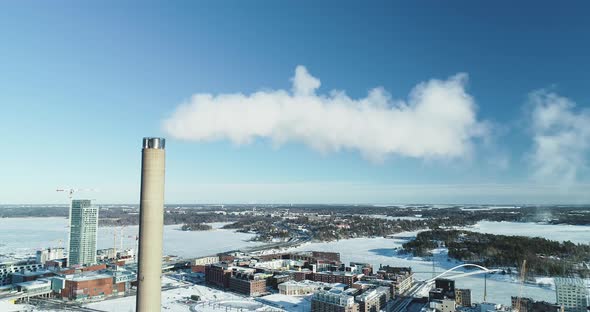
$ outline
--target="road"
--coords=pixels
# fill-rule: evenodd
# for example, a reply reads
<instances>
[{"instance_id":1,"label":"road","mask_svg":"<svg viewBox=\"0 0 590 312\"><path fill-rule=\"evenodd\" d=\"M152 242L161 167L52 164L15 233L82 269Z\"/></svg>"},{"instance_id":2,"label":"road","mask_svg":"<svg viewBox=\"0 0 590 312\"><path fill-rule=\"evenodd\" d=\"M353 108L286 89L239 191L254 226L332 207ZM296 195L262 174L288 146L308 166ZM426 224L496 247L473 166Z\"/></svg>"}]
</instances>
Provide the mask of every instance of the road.
<instances>
[{"instance_id":1,"label":"road","mask_svg":"<svg viewBox=\"0 0 590 312\"><path fill-rule=\"evenodd\" d=\"M422 296L416 296L422 292L424 287L430 287L428 283L424 281L417 281L412 285L413 286L401 295L403 295L389 302L386 307L386 311L391 312L401 312L412 311L419 312L425 305L424 303L416 302L415 299Z\"/></svg>"},{"instance_id":2,"label":"road","mask_svg":"<svg viewBox=\"0 0 590 312\"><path fill-rule=\"evenodd\" d=\"M105 312L102 310L94 309L80 306L80 305L69 303L59 299L51 298L31 298L29 303L44 310L55 311L71 311L94 312Z\"/></svg>"}]
</instances>

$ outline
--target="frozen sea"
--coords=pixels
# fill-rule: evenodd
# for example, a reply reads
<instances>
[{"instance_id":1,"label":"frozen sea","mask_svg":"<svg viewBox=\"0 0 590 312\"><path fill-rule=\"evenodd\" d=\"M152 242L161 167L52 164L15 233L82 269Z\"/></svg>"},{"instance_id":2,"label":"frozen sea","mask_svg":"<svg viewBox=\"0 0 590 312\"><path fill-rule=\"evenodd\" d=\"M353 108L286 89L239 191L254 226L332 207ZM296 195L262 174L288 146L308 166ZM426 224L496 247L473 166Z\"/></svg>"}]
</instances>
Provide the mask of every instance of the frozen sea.
<instances>
[{"instance_id":1,"label":"frozen sea","mask_svg":"<svg viewBox=\"0 0 590 312\"><path fill-rule=\"evenodd\" d=\"M560 224L556 225L536 223L504 222L481 221L473 226L464 228L467 230L483 233L507 235L513 235L533 237L540 237L557 241L565 241L569 240L575 243L590 244L590 226Z\"/></svg>"},{"instance_id":2,"label":"frozen sea","mask_svg":"<svg viewBox=\"0 0 590 312\"><path fill-rule=\"evenodd\" d=\"M404 220L415 221L420 220L424 220L426 219L418 216L397 216L377 215L369 215L369 217L380 219L391 220Z\"/></svg>"},{"instance_id":3,"label":"frozen sea","mask_svg":"<svg viewBox=\"0 0 590 312\"><path fill-rule=\"evenodd\" d=\"M0 218L0 258L21 258L30 255L34 255L35 251L43 248L63 246L67 245L67 219L63 218ZM259 245L261 243L248 241L255 235L220 229L224 223L212 223L213 230L207 231L179 231L180 225L170 225L164 226L164 254L185 257L193 257L209 255L239 248ZM113 247L115 227L99 227L97 244L99 249ZM138 233L138 226L129 226L123 228L122 248L136 248L136 237ZM121 240L117 237L117 249L121 249Z\"/></svg>"}]
</instances>

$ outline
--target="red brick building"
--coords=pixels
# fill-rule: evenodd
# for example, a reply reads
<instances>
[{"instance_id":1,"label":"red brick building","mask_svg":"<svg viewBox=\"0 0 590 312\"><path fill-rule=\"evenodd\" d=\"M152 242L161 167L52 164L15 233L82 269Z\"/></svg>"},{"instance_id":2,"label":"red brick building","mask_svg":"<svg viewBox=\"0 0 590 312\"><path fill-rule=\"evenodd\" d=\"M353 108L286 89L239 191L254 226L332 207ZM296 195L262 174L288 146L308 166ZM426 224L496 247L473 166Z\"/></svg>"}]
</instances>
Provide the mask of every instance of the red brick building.
<instances>
[{"instance_id":1,"label":"red brick building","mask_svg":"<svg viewBox=\"0 0 590 312\"><path fill-rule=\"evenodd\" d=\"M268 254L262 255L258 255L254 258L261 262L274 260L279 259L290 259L290 254L284 253L277 253L273 254Z\"/></svg>"},{"instance_id":2,"label":"red brick building","mask_svg":"<svg viewBox=\"0 0 590 312\"><path fill-rule=\"evenodd\" d=\"M351 288L354 283L359 280L357 274L352 274L341 272L318 272L313 274L313 280L318 282L331 283L340 283L348 285Z\"/></svg>"},{"instance_id":3,"label":"red brick building","mask_svg":"<svg viewBox=\"0 0 590 312\"><path fill-rule=\"evenodd\" d=\"M336 263L340 263L340 253L334 252L328 252L312 251L312 257L317 261L327 261Z\"/></svg>"},{"instance_id":4,"label":"red brick building","mask_svg":"<svg viewBox=\"0 0 590 312\"><path fill-rule=\"evenodd\" d=\"M205 273L206 267L206 265L192 265L191 267L191 271L193 272L200 273Z\"/></svg>"},{"instance_id":5,"label":"red brick building","mask_svg":"<svg viewBox=\"0 0 590 312\"><path fill-rule=\"evenodd\" d=\"M223 263L219 263L217 264L210 264L205 267L205 280L207 284L213 285L222 288L229 288L229 280L232 274L232 270L227 264Z\"/></svg>"},{"instance_id":6,"label":"red brick building","mask_svg":"<svg viewBox=\"0 0 590 312\"><path fill-rule=\"evenodd\" d=\"M336 265L340 265L340 254L333 252L309 251L302 252L296 252L287 254L289 259L296 260L304 261L309 264L322 263L327 263Z\"/></svg>"},{"instance_id":7,"label":"red brick building","mask_svg":"<svg viewBox=\"0 0 590 312\"><path fill-rule=\"evenodd\" d=\"M60 271L60 274L67 275L83 272L90 272L102 270L106 269L106 264L95 264L97 265L93 265L76 268L71 268L65 269Z\"/></svg>"},{"instance_id":8,"label":"red brick building","mask_svg":"<svg viewBox=\"0 0 590 312\"><path fill-rule=\"evenodd\" d=\"M266 281L264 278L260 278L254 274L235 273L237 274L229 278L229 289L236 292L243 294L247 296L259 296L266 293Z\"/></svg>"},{"instance_id":9,"label":"red brick building","mask_svg":"<svg viewBox=\"0 0 590 312\"><path fill-rule=\"evenodd\" d=\"M313 272L308 270L304 271L298 271L291 273L293 274L293 278L295 281L312 280L313 280Z\"/></svg>"},{"instance_id":10,"label":"red brick building","mask_svg":"<svg viewBox=\"0 0 590 312\"><path fill-rule=\"evenodd\" d=\"M93 274L91 275L86 275L76 276L65 280L65 286L61 291L61 297L65 299L66 298L70 300L84 300L96 298L102 298L110 296L113 294L114 287L113 280L113 276L104 274ZM117 291L125 291L125 284L122 283L117 286ZM120 286L123 289L119 290Z\"/></svg>"},{"instance_id":11,"label":"red brick building","mask_svg":"<svg viewBox=\"0 0 590 312\"><path fill-rule=\"evenodd\" d=\"M223 255L219 255L219 260L222 262L233 262L235 258L234 256L226 254L221 254Z\"/></svg>"}]
</instances>

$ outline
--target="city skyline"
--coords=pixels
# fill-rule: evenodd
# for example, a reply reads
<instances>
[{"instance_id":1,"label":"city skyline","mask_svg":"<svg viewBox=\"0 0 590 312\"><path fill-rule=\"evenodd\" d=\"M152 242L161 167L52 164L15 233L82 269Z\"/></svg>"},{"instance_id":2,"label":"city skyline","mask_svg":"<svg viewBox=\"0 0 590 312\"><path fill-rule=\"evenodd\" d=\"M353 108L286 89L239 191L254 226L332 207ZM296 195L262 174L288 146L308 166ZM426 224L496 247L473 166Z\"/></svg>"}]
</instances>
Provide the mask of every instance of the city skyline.
<instances>
[{"instance_id":1,"label":"city skyline","mask_svg":"<svg viewBox=\"0 0 590 312\"><path fill-rule=\"evenodd\" d=\"M480 2L457 0L452 2L350 1L99 1L77 2L57 0L48 2L0 1L0 164L0 311L194 311L353 312L368 311L409 312L540 311L590 312L590 97L588 93L590 19L588 2L510 1Z\"/></svg>"},{"instance_id":2,"label":"city skyline","mask_svg":"<svg viewBox=\"0 0 590 312\"><path fill-rule=\"evenodd\" d=\"M100 192L78 196L96 198L97 204L138 203L140 162L136 147L144 136L165 136L168 144L166 203L392 203L589 204L590 100L585 91L590 46L581 39L590 36L590 26L581 9L540 2L487 6L462 2L452 9L442 5L394 4L382 1L369 5L306 2L302 5L253 4L181 3L174 7L149 4L137 9L136 3L105 2L80 6L58 2L50 4L0 3L0 33L5 40L0 79L1 127L4 137L0 181L4 191L0 204L66 204L64 195L54 191L59 187L97 188Z\"/></svg>"}]
</instances>

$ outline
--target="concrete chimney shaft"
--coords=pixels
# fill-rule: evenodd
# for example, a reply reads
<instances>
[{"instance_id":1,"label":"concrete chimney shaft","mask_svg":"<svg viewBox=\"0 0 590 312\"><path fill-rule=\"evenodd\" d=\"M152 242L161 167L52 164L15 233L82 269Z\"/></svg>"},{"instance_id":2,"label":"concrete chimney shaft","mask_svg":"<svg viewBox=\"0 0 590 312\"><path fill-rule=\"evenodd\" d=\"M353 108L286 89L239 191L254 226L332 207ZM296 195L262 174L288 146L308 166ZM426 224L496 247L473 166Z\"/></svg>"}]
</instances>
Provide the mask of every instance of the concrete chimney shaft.
<instances>
[{"instance_id":1,"label":"concrete chimney shaft","mask_svg":"<svg viewBox=\"0 0 590 312\"><path fill-rule=\"evenodd\" d=\"M140 201L139 251L138 274L138 285L136 303L136 311L142 312L161 311L161 278L162 268L164 197L165 167L165 138L144 138L142 148L141 190Z\"/></svg>"}]
</instances>

